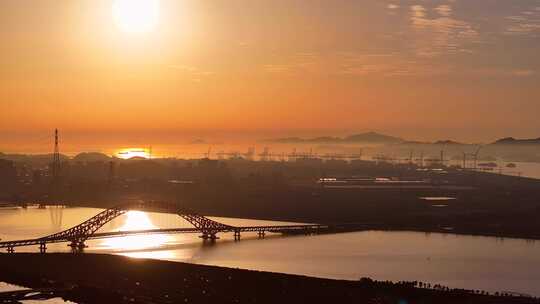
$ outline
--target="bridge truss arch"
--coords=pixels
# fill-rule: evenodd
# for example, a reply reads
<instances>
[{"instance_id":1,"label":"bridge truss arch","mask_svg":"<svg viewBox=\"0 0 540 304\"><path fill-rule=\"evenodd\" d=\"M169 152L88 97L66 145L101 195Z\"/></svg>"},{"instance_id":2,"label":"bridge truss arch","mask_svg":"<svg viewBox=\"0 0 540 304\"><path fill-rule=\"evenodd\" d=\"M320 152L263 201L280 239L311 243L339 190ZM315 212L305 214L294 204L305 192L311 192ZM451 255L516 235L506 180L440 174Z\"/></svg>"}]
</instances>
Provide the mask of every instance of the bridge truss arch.
<instances>
[{"instance_id":1,"label":"bridge truss arch","mask_svg":"<svg viewBox=\"0 0 540 304\"><path fill-rule=\"evenodd\" d=\"M37 239L16 241L0 242L0 248L7 248L9 252L13 252L15 247L33 245L40 245L40 251L45 252L47 243L68 242L74 251L81 251L85 246L85 241L92 237L100 228L114 219L132 210L154 212L170 213L177 214L201 232L202 239L216 239L216 233L223 232L235 231L235 227L223 224L205 217L193 211L180 207L176 204L164 202L136 202L124 204L107 209L103 211L91 218L69 229Z\"/></svg>"}]
</instances>

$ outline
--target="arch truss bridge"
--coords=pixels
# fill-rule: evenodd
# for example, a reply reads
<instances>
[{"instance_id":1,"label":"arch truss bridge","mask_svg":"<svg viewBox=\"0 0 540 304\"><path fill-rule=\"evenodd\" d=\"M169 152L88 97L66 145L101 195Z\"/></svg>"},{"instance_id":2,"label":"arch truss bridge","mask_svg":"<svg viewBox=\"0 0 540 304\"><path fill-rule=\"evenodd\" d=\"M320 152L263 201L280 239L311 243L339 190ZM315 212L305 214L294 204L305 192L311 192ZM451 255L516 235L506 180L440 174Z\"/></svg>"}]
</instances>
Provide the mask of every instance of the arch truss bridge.
<instances>
[{"instance_id":1,"label":"arch truss bridge","mask_svg":"<svg viewBox=\"0 0 540 304\"><path fill-rule=\"evenodd\" d=\"M200 233L203 240L217 240L217 233L225 233L230 232L234 233L235 240L240 240L241 232L257 232L260 237L264 237L266 232L281 233L302 233L309 234L318 233L323 229L328 229L328 226L318 225L295 225L273 226L257 226L239 227L227 225L213 220L199 214L191 210L179 207L178 205L165 202L134 202L120 205L103 211L91 218L73 227L63 231L43 237L35 239L19 240L0 242L0 249L7 249L7 253L13 253L16 247L39 245L40 252L45 253L47 248L47 244L67 242L74 252L82 252L86 246L85 242L90 239L94 239L145 234L172 233ZM191 224L194 228L186 228L158 229L134 231L125 231L98 233L98 230L114 219L132 210L153 212L170 213L176 214Z\"/></svg>"}]
</instances>

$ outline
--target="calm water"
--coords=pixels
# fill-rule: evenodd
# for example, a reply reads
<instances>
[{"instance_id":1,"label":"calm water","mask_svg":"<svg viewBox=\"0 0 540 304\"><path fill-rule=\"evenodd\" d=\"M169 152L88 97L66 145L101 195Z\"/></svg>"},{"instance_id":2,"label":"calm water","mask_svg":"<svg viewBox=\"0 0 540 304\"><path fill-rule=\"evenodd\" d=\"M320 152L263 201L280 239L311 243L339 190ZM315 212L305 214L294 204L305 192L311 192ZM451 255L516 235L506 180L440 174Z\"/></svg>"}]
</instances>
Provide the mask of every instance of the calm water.
<instances>
[{"instance_id":1,"label":"calm water","mask_svg":"<svg viewBox=\"0 0 540 304\"><path fill-rule=\"evenodd\" d=\"M55 298L51 299L42 301L34 300L22 301L22 303L27 304L39 303L40 304L74 304L74 302L66 301L60 298ZM26 288L1 282L0 283L0 292L7 292L23 290L28 289Z\"/></svg>"},{"instance_id":2,"label":"calm water","mask_svg":"<svg viewBox=\"0 0 540 304\"><path fill-rule=\"evenodd\" d=\"M514 175L519 175L524 177L528 177L538 179L540 179L540 163L524 162L514 162L517 168L507 168L506 166L510 162L499 162L499 166L501 169L503 174Z\"/></svg>"},{"instance_id":3,"label":"calm water","mask_svg":"<svg viewBox=\"0 0 540 304\"><path fill-rule=\"evenodd\" d=\"M195 234L139 236L89 241L87 252L115 253L133 257L144 257L186 262L334 278L355 280L365 276L383 280L416 280L449 286L492 291L511 291L540 296L540 243L522 240L407 232L390 232L369 231L333 235L284 237L280 236L269 236L261 241L255 234L243 234L241 242L234 242L231 235L225 235L213 245L205 245ZM80 208L60 208L50 207L46 209L0 209L0 238L6 240L39 237L71 227L98 213L100 209ZM175 227L185 227L189 225L177 216L138 212L130 212L106 225L101 231L110 231ZM259 221L225 218L214 218L224 223L234 225L256 225L283 224L278 222ZM66 244L49 244L49 251L69 251ZM16 249L20 251L38 251L33 247Z\"/></svg>"},{"instance_id":4,"label":"calm water","mask_svg":"<svg viewBox=\"0 0 540 304\"><path fill-rule=\"evenodd\" d=\"M530 162L508 162L500 160L495 162L498 166L491 171L487 171L496 174L502 174L514 176L519 176L537 179L540 179L540 163ZM459 160L452 160L450 164L461 166L462 162ZM512 163L517 166L514 168L508 168L507 165ZM490 161L479 161L479 163L486 163ZM473 165L469 163L467 166L471 167Z\"/></svg>"}]
</instances>

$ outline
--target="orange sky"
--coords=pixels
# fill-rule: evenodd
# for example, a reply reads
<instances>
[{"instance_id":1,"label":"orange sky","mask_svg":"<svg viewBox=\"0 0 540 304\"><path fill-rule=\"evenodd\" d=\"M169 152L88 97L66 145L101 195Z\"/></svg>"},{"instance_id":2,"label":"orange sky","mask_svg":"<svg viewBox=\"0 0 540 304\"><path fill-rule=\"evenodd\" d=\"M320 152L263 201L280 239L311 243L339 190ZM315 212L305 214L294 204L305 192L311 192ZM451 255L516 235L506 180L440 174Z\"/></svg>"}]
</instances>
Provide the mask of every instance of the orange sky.
<instances>
[{"instance_id":1,"label":"orange sky","mask_svg":"<svg viewBox=\"0 0 540 304\"><path fill-rule=\"evenodd\" d=\"M481 3L461 0L387 1L263 0L162 0L158 28L146 33L127 33L120 30L113 18L111 0L3 0L0 5L0 150L14 150L22 142L49 135L56 126L70 134L75 142L97 145L136 138L141 141L168 142L173 138L184 140L203 137L217 140L258 139L276 136L340 135L369 130L375 130L413 139L453 138L458 140L483 141L505 136L540 137L540 75L540 1L528 0L513 2L486 0Z\"/></svg>"}]
</instances>

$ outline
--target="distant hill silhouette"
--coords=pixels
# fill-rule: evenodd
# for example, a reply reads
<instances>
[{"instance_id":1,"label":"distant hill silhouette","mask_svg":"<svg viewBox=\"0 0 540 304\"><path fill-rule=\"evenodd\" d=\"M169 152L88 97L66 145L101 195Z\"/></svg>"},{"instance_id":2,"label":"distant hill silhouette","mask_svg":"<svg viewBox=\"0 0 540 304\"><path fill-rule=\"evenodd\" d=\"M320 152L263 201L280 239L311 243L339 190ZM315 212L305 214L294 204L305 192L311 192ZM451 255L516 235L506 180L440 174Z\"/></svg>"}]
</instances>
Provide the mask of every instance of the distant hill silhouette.
<instances>
[{"instance_id":1,"label":"distant hill silhouette","mask_svg":"<svg viewBox=\"0 0 540 304\"><path fill-rule=\"evenodd\" d=\"M129 158L126 160L131 161L138 161L147 160L149 159L141 156L134 156Z\"/></svg>"},{"instance_id":2,"label":"distant hill silhouette","mask_svg":"<svg viewBox=\"0 0 540 304\"><path fill-rule=\"evenodd\" d=\"M344 141L349 142L361 142L382 143L396 143L403 142L404 140L400 138L387 135L381 134L374 132L368 132L366 133L358 134L349 136L344 139Z\"/></svg>"},{"instance_id":3,"label":"distant hill silhouette","mask_svg":"<svg viewBox=\"0 0 540 304\"><path fill-rule=\"evenodd\" d=\"M85 152L78 154L72 159L75 161L87 162L102 161L110 161L111 157L102 153L96 152Z\"/></svg>"},{"instance_id":4,"label":"distant hill silhouette","mask_svg":"<svg viewBox=\"0 0 540 304\"><path fill-rule=\"evenodd\" d=\"M458 142L450 140L440 140L435 142L432 144L439 145L463 145L463 143Z\"/></svg>"},{"instance_id":5,"label":"distant hill silhouette","mask_svg":"<svg viewBox=\"0 0 540 304\"><path fill-rule=\"evenodd\" d=\"M428 145L433 143L427 142L417 141L411 140L407 140L402 142L399 144L406 145Z\"/></svg>"},{"instance_id":6,"label":"distant hill silhouette","mask_svg":"<svg viewBox=\"0 0 540 304\"><path fill-rule=\"evenodd\" d=\"M540 144L540 138L532 139L516 139L512 137L506 137L508 138L503 138L498 140L493 143L495 145L503 145L528 144L528 145L533 144Z\"/></svg>"},{"instance_id":7,"label":"distant hill silhouette","mask_svg":"<svg viewBox=\"0 0 540 304\"><path fill-rule=\"evenodd\" d=\"M204 144L208 144L208 142L206 140L198 138L199 139L196 139L192 140L189 144L197 145Z\"/></svg>"},{"instance_id":8,"label":"distant hill silhouette","mask_svg":"<svg viewBox=\"0 0 540 304\"><path fill-rule=\"evenodd\" d=\"M414 141L405 141L401 142L401 144L406 145L440 145L468 145L465 143L463 143L451 140L439 140L434 142Z\"/></svg>"},{"instance_id":9,"label":"distant hill silhouette","mask_svg":"<svg viewBox=\"0 0 540 304\"><path fill-rule=\"evenodd\" d=\"M52 162L53 158L53 154L8 154L0 153L0 158L17 162L35 161L40 162ZM66 161L70 158L66 155L60 154L60 160L62 161Z\"/></svg>"},{"instance_id":10,"label":"distant hill silhouette","mask_svg":"<svg viewBox=\"0 0 540 304\"><path fill-rule=\"evenodd\" d=\"M265 141L279 143L300 143L306 141L306 140L299 137L288 137L286 138L270 139Z\"/></svg>"},{"instance_id":11,"label":"distant hill silhouette","mask_svg":"<svg viewBox=\"0 0 540 304\"><path fill-rule=\"evenodd\" d=\"M309 138L305 139L298 137L291 137L274 139L268 140L268 142L279 143L344 143L342 144L351 143L378 143L383 144L398 143L403 142L403 139L387 135L381 134L374 132L367 132L363 133L351 135L344 138L327 136L325 137L321 137Z\"/></svg>"}]
</instances>

